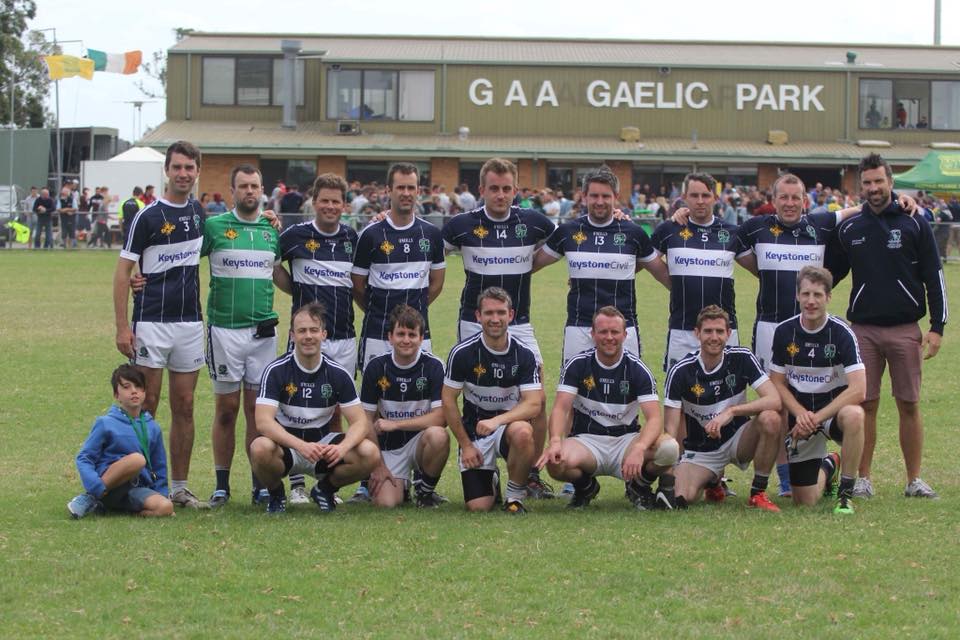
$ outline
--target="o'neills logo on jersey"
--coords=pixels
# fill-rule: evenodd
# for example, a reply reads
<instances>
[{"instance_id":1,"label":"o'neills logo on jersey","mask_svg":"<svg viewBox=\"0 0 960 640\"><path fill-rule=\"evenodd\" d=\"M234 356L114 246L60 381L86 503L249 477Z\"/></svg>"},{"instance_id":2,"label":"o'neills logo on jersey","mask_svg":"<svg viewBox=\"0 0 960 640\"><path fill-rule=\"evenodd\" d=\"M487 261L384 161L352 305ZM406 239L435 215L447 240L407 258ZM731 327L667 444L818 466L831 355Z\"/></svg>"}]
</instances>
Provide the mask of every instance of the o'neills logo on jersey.
<instances>
[{"instance_id":1,"label":"o'neills logo on jersey","mask_svg":"<svg viewBox=\"0 0 960 640\"><path fill-rule=\"evenodd\" d=\"M160 253L157 257L157 259L160 264L169 263L175 263L187 260L194 256L199 256L200 250L196 249L197 250L189 250L170 253Z\"/></svg>"},{"instance_id":2,"label":"o'neills logo on jersey","mask_svg":"<svg viewBox=\"0 0 960 640\"><path fill-rule=\"evenodd\" d=\"M248 268L261 269L272 268L272 262L265 260L260 260L245 258L235 258L223 257L221 260L221 266L237 269L243 269Z\"/></svg>"},{"instance_id":3,"label":"o'neills logo on jersey","mask_svg":"<svg viewBox=\"0 0 960 640\"><path fill-rule=\"evenodd\" d=\"M426 271L414 271L410 272L400 271L394 272L383 272L378 275L380 279L386 282L404 281L421 280L427 276Z\"/></svg>"},{"instance_id":4,"label":"o'neills logo on jersey","mask_svg":"<svg viewBox=\"0 0 960 640\"><path fill-rule=\"evenodd\" d=\"M532 259L532 254L520 254L513 256L484 256L473 254L471 257L472 262L479 266L517 265L525 265L531 263Z\"/></svg>"},{"instance_id":5,"label":"o'neills logo on jersey","mask_svg":"<svg viewBox=\"0 0 960 640\"><path fill-rule=\"evenodd\" d=\"M325 277L334 278L346 278L348 274L346 271L341 271L322 267L318 267L308 264L304 265L303 272L307 275L319 278Z\"/></svg>"}]
</instances>

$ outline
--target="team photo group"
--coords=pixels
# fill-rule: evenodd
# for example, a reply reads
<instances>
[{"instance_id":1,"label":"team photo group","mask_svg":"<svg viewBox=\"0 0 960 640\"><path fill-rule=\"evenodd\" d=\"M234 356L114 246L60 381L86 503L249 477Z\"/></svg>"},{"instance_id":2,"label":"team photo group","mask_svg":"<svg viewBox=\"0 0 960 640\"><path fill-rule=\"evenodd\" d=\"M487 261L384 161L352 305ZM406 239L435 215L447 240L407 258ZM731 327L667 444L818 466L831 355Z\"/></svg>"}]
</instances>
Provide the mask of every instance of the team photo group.
<instances>
[{"instance_id":1,"label":"team photo group","mask_svg":"<svg viewBox=\"0 0 960 640\"><path fill-rule=\"evenodd\" d=\"M183 140L166 149L166 192L128 221L112 285L117 349L131 362L117 367L111 379L114 403L94 424L75 461L84 490L66 505L74 519L110 511L168 517L176 508L232 508L231 475L240 417L244 423L243 448L250 462L253 504L273 515L311 501L324 514L338 509L340 488L361 482L351 502L438 508L451 501L437 490L454 446L466 510L526 514L533 500L565 497L569 508L585 509L600 491L599 475L620 479L626 508L673 510L735 496L724 481L728 466L754 470L746 508L780 512L767 491L790 497L798 509L828 499L833 513L847 515L874 493L871 477L881 385L886 369L896 404L906 497L938 498L921 476L923 427L919 401L923 360L937 355L948 313L944 277L932 229L911 198L894 194L891 166L876 153L862 158L857 172L863 206L810 214L806 187L797 176L782 173L772 186L774 213L751 217L738 227L713 214L720 192L709 173L688 173L675 206L650 234L618 209L623 185L607 166L591 170L582 179L583 212L558 224L541 212L519 207L517 169L508 159L490 158L479 171L479 208L454 215L440 228L415 215L421 178L416 164L392 164L386 177L390 206L359 232L341 221L350 190L343 176L322 173L312 185L314 219L281 229L276 214L262 211L263 178L255 165L239 164L229 177L234 210L208 218L193 194L201 168L201 152ZM216 489L206 501L188 489L195 435L194 396L202 368L208 371L215 400L211 430ZM564 259L568 276L566 325L533 327L530 308L551 302L530 297L536 272ZM670 291L667 336L646 334L637 312L637 279L651 278ZM444 361L432 354L430 306L439 297L459 294L457 338ZM736 263L759 280L756 311L754 326L738 326L734 290ZM539 334L562 333L562 366L556 389L545 389ZM461 292L444 290L446 255L460 253L466 278ZM851 277L850 299L843 319L828 313L835 282ZM290 327L281 326L274 306L276 290L291 297ZM169 405L164 432L155 420L165 372ZM663 362L644 361L644 344L666 341ZM209 294L202 314L200 261L209 260ZM651 367L662 367L666 380L659 390ZM775 469L779 487L767 487Z\"/></svg>"}]
</instances>

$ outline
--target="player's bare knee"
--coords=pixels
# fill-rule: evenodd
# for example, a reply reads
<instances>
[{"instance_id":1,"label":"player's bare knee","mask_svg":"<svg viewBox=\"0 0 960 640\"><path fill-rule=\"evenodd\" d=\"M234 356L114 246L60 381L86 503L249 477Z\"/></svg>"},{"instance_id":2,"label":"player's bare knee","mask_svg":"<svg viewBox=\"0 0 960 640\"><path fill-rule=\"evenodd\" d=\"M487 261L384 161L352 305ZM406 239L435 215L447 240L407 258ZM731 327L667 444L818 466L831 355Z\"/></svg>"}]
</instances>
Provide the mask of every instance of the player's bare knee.
<instances>
[{"instance_id":1,"label":"player's bare knee","mask_svg":"<svg viewBox=\"0 0 960 640\"><path fill-rule=\"evenodd\" d=\"M533 429L530 423L522 421L518 421L510 424L506 434L510 447L515 448L524 449L533 446L534 442L533 435Z\"/></svg>"},{"instance_id":2,"label":"player's bare knee","mask_svg":"<svg viewBox=\"0 0 960 640\"><path fill-rule=\"evenodd\" d=\"M432 448L449 447L449 436L446 429L434 426L432 427L428 427L424 432L422 437L426 445Z\"/></svg>"},{"instance_id":3,"label":"player's bare knee","mask_svg":"<svg viewBox=\"0 0 960 640\"><path fill-rule=\"evenodd\" d=\"M165 497L161 497L161 499L157 501L157 506L153 509L157 516L164 517L172 516L174 513L174 506L171 500Z\"/></svg>"},{"instance_id":4,"label":"player's bare knee","mask_svg":"<svg viewBox=\"0 0 960 640\"><path fill-rule=\"evenodd\" d=\"M863 429L865 414L864 410L859 405L849 405L842 408L837 416L844 434L853 434L861 432Z\"/></svg>"},{"instance_id":5,"label":"player's bare knee","mask_svg":"<svg viewBox=\"0 0 960 640\"><path fill-rule=\"evenodd\" d=\"M275 449L275 443L271 440L263 436L258 436L250 445L250 456L251 460L261 462L266 461L271 456Z\"/></svg>"},{"instance_id":6,"label":"player's bare knee","mask_svg":"<svg viewBox=\"0 0 960 640\"><path fill-rule=\"evenodd\" d=\"M147 462L144 456L140 453L129 453L121 459L125 469L132 473L137 473L146 466Z\"/></svg>"},{"instance_id":7,"label":"player's bare knee","mask_svg":"<svg viewBox=\"0 0 960 640\"><path fill-rule=\"evenodd\" d=\"M494 500L492 496L489 497L479 498L471 500L465 503L466 510L469 512L488 512L493 508Z\"/></svg>"},{"instance_id":8,"label":"player's bare knee","mask_svg":"<svg viewBox=\"0 0 960 640\"><path fill-rule=\"evenodd\" d=\"M757 416L756 421L762 435L769 438L774 438L779 437L781 425L780 413L772 411L763 411Z\"/></svg>"}]
</instances>

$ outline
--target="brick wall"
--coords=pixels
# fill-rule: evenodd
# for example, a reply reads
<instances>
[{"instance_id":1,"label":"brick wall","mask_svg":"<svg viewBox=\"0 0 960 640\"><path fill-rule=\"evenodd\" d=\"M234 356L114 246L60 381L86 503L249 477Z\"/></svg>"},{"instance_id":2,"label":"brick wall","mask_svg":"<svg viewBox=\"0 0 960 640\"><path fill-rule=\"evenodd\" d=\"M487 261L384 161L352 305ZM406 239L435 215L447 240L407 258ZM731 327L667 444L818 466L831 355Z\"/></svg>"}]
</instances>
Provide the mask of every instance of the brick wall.
<instances>
[{"instance_id":1,"label":"brick wall","mask_svg":"<svg viewBox=\"0 0 960 640\"><path fill-rule=\"evenodd\" d=\"M211 194L219 192L229 208L233 206L232 198L230 194L230 175L234 167L242 163L248 163L259 167L259 157L254 155L217 155L209 154L202 156L200 175L197 190L198 197L205 192Z\"/></svg>"},{"instance_id":2,"label":"brick wall","mask_svg":"<svg viewBox=\"0 0 960 640\"><path fill-rule=\"evenodd\" d=\"M767 164L758 164L758 188L763 190L772 188L773 184L779 176L777 165Z\"/></svg>"},{"instance_id":3,"label":"brick wall","mask_svg":"<svg viewBox=\"0 0 960 640\"><path fill-rule=\"evenodd\" d=\"M430 178L431 185L444 185L447 192L451 194L459 182L459 160L456 158L442 158L436 157L431 159Z\"/></svg>"},{"instance_id":4,"label":"brick wall","mask_svg":"<svg viewBox=\"0 0 960 640\"><path fill-rule=\"evenodd\" d=\"M317 167L316 172L318 176L325 173L332 173L345 178L347 167L347 160L345 156L321 156L317 158Z\"/></svg>"},{"instance_id":5,"label":"brick wall","mask_svg":"<svg viewBox=\"0 0 960 640\"><path fill-rule=\"evenodd\" d=\"M517 165L519 177L519 182L518 187L527 187L533 189L540 189L548 186L546 178L547 171L546 161L540 160L535 162L531 159L520 159Z\"/></svg>"}]
</instances>

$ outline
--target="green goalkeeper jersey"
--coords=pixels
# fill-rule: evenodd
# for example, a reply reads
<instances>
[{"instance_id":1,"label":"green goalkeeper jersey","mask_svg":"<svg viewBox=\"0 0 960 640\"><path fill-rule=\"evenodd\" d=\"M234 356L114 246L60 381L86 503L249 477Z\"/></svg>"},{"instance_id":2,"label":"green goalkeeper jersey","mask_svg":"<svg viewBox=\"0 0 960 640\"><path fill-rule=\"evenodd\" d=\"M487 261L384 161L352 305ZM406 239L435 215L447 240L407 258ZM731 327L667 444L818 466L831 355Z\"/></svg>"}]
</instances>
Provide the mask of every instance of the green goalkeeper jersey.
<instances>
[{"instance_id":1,"label":"green goalkeeper jersey","mask_svg":"<svg viewBox=\"0 0 960 640\"><path fill-rule=\"evenodd\" d=\"M252 327L265 320L279 317L273 308L274 288L272 277L274 265L280 262L279 234L262 215L252 222L241 220L233 210L208 219L205 224L201 255L209 256L211 277L207 309L208 324L225 328L237 328Z\"/></svg>"}]
</instances>

